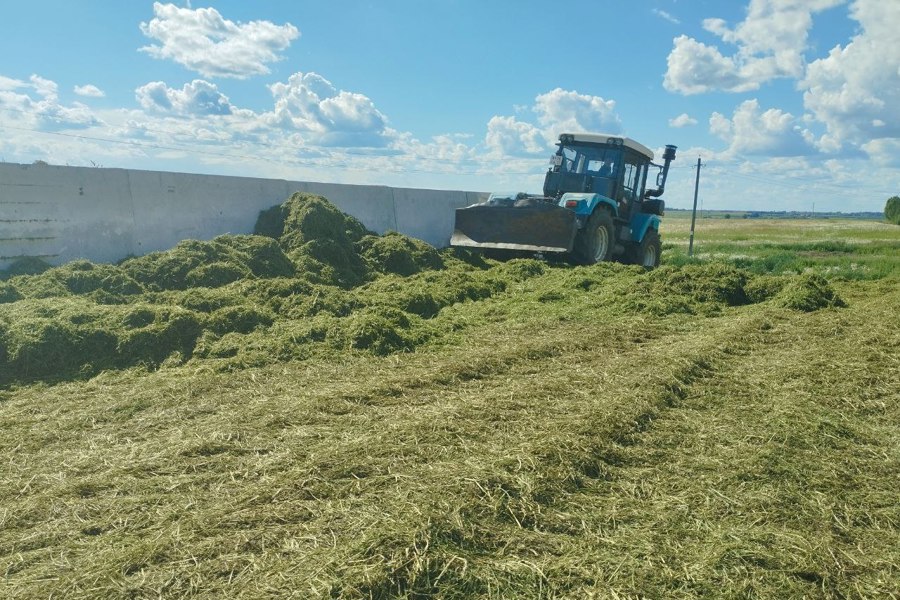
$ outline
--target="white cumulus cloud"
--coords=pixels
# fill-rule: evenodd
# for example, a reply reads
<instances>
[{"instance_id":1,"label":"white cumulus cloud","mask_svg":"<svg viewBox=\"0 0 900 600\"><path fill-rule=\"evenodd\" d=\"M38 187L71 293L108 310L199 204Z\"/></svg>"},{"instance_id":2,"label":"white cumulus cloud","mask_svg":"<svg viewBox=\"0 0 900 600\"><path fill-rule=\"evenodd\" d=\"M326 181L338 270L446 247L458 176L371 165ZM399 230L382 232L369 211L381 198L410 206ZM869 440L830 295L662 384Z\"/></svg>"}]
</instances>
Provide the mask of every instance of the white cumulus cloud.
<instances>
[{"instance_id":1,"label":"white cumulus cloud","mask_svg":"<svg viewBox=\"0 0 900 600\"><path fill-rule=\"evenodd\" d=\"M730 145L723 155L732 157L755 156L774 156L778 157L810 155L815 153L810 136L798 123L797 119L790 113L774 108L763 111L756 99L743 101L735 110L731 118L717 112L713 113L710 118L710 132Z\"/></svg>"},{"instance_id":2,"label":"white cumulus cloud","mask_svg":"<svg viewBox=\"0 0 900 600\"><path fill-rule=\"evenodd\" d=\"M177 115L224 115L231 114L232 108L228 98L218 90L217 85L201 80L196 80L184 85L181 90L170 88L163 82L159 81L146 84L135 91L136 98L141 106L150 112L169 113Z\"/></svg>"},{"instance_id":3,"label":"white cumulus cloud","mask_svg":"<svg viewBox=\"0 0 900 600\"><path fill-rule=\"evenodd\" d=\"M681 35L674 40L674 47L667 59L667 69L663 82L665 89L687 95L709 92L715 90L725 90L734 92L747 91L758 85L741 77L740 69L733 58L727 58L715 47L707 45L685 35Z\"/></svg>"},{"instance_id":4,"label":"white cumulus cloud","mask_svg":"<svg viewBox=\"0 0 900 600\"><path fill-rule=\"evenodd\" d=\"M32 88L34 89L36 93L46 99L55 101L58 97L58 86L55 82L41 77L37 75L32 75L29 79Z\"/></svg>"},{"instance_id":5,"label":"white cumulus cloud","mask_svg":"<svg viewBox=\"0 0 900 600\"><path fill-rule=\"evenodd\" d=\"M66 106L59 101L57 83L34 74L27 82L0 76L0 113L8 113L14 122L41 130L75 129L88 127L101 123L87 106L78 101Z\"/></svg>"},{"instance_id":6,"label":"white cumulus cloud","mask_svg":"<svg viewBox=\"0 0 900 600\"><path fill-rule=\"evenodd\" d=\"M876 164L885 167L896 168L900 167L900 136L893 138L882 138L870 141L862 145L862 148Z\"/></svg>"},{"instance_id":7,"label":"white cumulus cloud","mask_svg":"<svg viewBox=\"0 0 900 600\"><path fill-rule=\"evenodd\" d=\"M520 115L529 112L535 115L536 123L509 116L493 116L489 122L484 142L491 156L507 156L518 157L539 155L548 151L561 132L584 132L621 133L621 121L615 110L615 101L558 88L546 93L538 95L529 111L517 111Z\"/></svg>"},{"instance_id":8,"label":"white cumulus cloud","mask_svg":"<svg viewBox=\"0 0 900 600\"><path fill-rule=\"evenodd\" d=\"M858 0L851 5L851 17L859 23L859 31L845 47L838 45L829 52L828 56L809 63L805 78L799 84L804 91L804 105L817 119L826 125L829 137L836 149L846 143L862 144L874 138L900 138L900 46L897 42L897 32L900 25L900 1Z\"/></svg>"},{"instance_id":9,"label":"white cumulus cloud","mask_svg":"<svg viewBox=\"0 0 900 600\"><path fill-rule=\"evenodd\" d=\"M267 64L281 59L278 53L286 49L301 33L293 24L277 25L267 21L253 21L246 23L237 23L223 18L221 14L213 8L180 8L175 5L155 2L153 6L155 17L150 21L140 23L141 31L148 37L160 42L139 49L155 58L171 60L206 77L228 77L241 79L270 72Z\"/></svg>"},{"instance_id":10,"label":"white cumulus cloud","mask_svg":"<svg viewBox=\"0 0 900 600\"><path fill-rule=\"evenodd\" d=\"M274 110L262 116L270 124L305 133L308 138L321 145L342 147L359 146L380 147L386 145L390 136L386 118L366 95L337 89L325 77L312 73L294 73L285 83L280 82L269 86L275 100Z\"/></svg>"},{"instance_id":11,"label":"white cumulus cloud","mask_svg":"<svg viewBox=\"0 0 900 600\"><path fill-rule=\"evenodd\" d=\"M537 96L534 109L538 116L538 121L547 131L548 139L556 139L558 133L565 131L576 131L618 133L622 130L620 117L615 113L615 101L557 88L549 92Z\"/></svg>"},{"instance_id":12,"label":"white cumulus cloud","mask_svg":"<svg viewBox=\"0 0 900 600\"><path fill-rule=\"evenodd\" d=\"M488 123L485 144L492 156L524 156L544 153L547 149L547 141L542 131L534 125L517 119L511 116L493 116Z\"/></svg>"},{"instance_id":13,"label":"white cumulus cloud","mask_svg":"<svg viewBox=\"0 0 900 600\"><path fill-rule=\"evenodd\" d=\"M75 85L74 90L75 94L80 96L96 98L100 98L105 97L105 93L100 89L96 86L89 84L81 86Z\"/></svg>"},{"instance_id":14,"label":"white cumulus cloud","mask_svg":"<svg viewBox=\"0 0 900 600\"><path fill-rule=\"evenodd\" d=\"M488 124L484 142L490 156L509 156L514 157L539 156L552 148L560 133L568 132L617 133L622 132L622 122L615 110L617 102L597 96L556 88L544 94L537 95L530 109L516 111L523 115L529 112L535 116L535 124L516 117L493 116Z\"/></svg>"},{"instance_id":15,"label":"white cumulus cloud","mask_svg":"<svg viewBox=\"0 0 900 600\"><path fill-rule=\"evenodd\" d=\"M687 95L712 91L742 92L757 89L764 83L776 78L802 78L805 65L804 52L807 48L808 33L812 25L812 15L840 4L847 0L751 0L745 20L733 28L720 18L708 18L703 21L703 27L726 43L736 46L736 52L726 56L718 47L705 44L685 35L675 38L673 49L667 58L668 68L664 78L664 86L667 90Z\"/></svg>"},{"instance_id":16,"label":"white cumulus cloud","mask_svg":"<svg viewBox=\"0 0 900 600\"><path fill-rule=\"evenodd\" d=\"M0 76L0 91L10 91L28 86L26 82L17 79L9 78L4 76Z\"/></svg>"},{"instance_id":17,"label":"white cumulus cloud","mask_svg":"<svg viewBox=\"0 0 900 600\"><path fill-rule=\"evenodd\" d=\"M682 113L676 117L668 120L671 127L678 128L695 125L699 122L697 120L686 113Z\"/></svg>"}]
</instances>

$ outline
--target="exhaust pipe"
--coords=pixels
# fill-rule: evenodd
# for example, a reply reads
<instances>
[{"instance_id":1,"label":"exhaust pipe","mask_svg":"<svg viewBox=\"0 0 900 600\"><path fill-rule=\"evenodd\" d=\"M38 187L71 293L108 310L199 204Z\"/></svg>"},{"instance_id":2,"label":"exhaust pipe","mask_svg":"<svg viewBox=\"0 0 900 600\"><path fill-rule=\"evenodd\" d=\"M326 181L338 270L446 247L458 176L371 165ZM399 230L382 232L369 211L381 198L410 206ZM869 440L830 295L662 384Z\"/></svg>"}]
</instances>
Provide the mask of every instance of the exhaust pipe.
<instances>
[{"instance_id":1,"label":"exhaust pipe","mask_svg":"<svg viewBox=\"0 0 900 600\"><path fill-rule=\"evenodd\" d=\"M664 163L661 171L657 179L657 185L660 186L656 189L647 190L644 195L645 198L655 198L661 196L664 192L670 164L676 157L676 151L677 147L673 145L666 145L663 155Z\"/></svg>"}]
</instances>

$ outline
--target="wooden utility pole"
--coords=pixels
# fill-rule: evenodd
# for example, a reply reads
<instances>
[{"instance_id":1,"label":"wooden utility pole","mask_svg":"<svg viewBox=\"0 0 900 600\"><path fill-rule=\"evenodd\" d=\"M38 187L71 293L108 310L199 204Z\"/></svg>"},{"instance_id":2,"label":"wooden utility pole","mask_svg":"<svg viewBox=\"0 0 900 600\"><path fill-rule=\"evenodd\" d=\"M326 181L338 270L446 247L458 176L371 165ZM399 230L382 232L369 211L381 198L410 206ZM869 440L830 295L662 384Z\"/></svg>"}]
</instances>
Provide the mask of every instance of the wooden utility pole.
<instances>
[{"instance_id":1,"label":"wooden utility pole","mask_svg":"<svg viewBox=\"0 0 900 600\"><path fill-rule=\"evenodd\" d=\"M691 257L693 253L693 245L695 228L698 194L701 164L701 160L698 156L696 170L695 189L694 194L692 216L689 243L688 257Z\"/></svg>"}]
</instances>

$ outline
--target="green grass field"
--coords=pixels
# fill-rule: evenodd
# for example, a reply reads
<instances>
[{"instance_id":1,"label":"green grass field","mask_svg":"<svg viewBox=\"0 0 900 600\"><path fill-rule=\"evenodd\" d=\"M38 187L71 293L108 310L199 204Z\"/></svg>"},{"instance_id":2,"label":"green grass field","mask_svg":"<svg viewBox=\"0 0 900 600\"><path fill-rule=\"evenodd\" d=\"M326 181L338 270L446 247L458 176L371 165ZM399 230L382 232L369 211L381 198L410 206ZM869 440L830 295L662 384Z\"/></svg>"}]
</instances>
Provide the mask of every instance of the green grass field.
<instances>
[{"instance_id":1,"label":"green grass field","mask_svg":"<svg viewBox=\"0 0 900 600\"><path fill-rule=\"evenodd\" d=\"M826 219L696 219L694 257L703 260L723 260L758 273L770 272L802 272L809 269L840 279L878 279L896 273L900 267L900 242L894 225L882 222L832 218ZM687 254L691 225L690 213L676 213L664 219L662 234L667 244L669 263L682 264L689 262Z\"/></svg>"},{"instance_id":2,"label":"green grass field","mask_svg":"<svg viewBox=\"0 0 900 600\"><path fill-rule=\"evenodd\" d=\"M428 248L400 236L370 237L321 207L288 206L257 229L278 240L251 236L185 244L173 251L106 267L82 264L0 281L0 482L0 598L35 598L480 598L900 598L900 228L872 222L724 220L698 221L694 260L686 258L688 219L665 220L663 266L653 271L616 264L576 267L522 260L500 263ZM327 231L342 244L324 244L312 231Z\"/></svg>"}]
</instances>

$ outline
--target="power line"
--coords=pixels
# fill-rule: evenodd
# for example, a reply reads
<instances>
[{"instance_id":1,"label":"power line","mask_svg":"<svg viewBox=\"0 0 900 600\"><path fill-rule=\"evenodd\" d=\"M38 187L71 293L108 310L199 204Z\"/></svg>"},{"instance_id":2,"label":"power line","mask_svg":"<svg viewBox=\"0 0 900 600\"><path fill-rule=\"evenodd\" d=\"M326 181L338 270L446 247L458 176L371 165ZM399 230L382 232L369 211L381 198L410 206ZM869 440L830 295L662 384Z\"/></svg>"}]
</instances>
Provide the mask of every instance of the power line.
<instances>
[{"instance_id":1,"label":"power line","mask_svg":"<svg viewBox=\"0 0 900 600\"><path fill-rule=\"evenodd\" d=\"M742 179L795 189L799 189L813 193L839 194L842 190L860 191L859 186L845 185L834 183L817 181L804 184L799 182L795 183L781 180L726 171L722 174L726 177L736 177ZM889 195L895 192L885 190L869 189L864 193L876 193ZM824 191L817 189L823 187L832 188L832 191Z\"/></svg>"},{"instance_id":2,"label":"power line","mask_svg":"<svg viewBox=\"0 0 900 600\"><path fill-rule=\"evenodd\" d=\"M0 124L0 128L50 135L55 135L69 138L133 146L137 147L179 151L184 151L189 150L194 153L221 157L266 160L258 156L230 154L208 151L198 150L191 148L164 145L146 142L139 142L132 140L120 140L60 132L43 131L4 124Z\"/></svg>"},{"instance_id":3,"label":"power line","mask_svg":"<svg viewBox=\"0 0 900 600\"><path fill-rule=\"evenodd\" d=\"M321 167L321 164L311 160L283 159L278 160L259 155L251 155L198 150L196 146L169 144L170 145L132 140L126 140L27 128L0 123L0 128L46 135L51 135L87 141L91 141L144 148L189 152L196 154L246 160L255 160L283 166L290 165L309 167ZM403 168L396 171L400 172L430 174L481 175L477 170L450 172L417 168ZM457 160L433 157L415 156L413 158L427 162L455 165L466 163L473 165L479 165L478 161L471 159L463 159ZM385 172L385 167L357 165L351 165L349 167L360 171ZM528 176L541 174L542 170L536 167L534 171L505 171L506 175ZM283 146L254 140L253 145L277 149ZM149 131L163 132L172 135L186 135L181 133L145 129ZM347 153L352 156L372 156L359 153ZM390 159L389 155L377 156L371 158ZM331 166L349 168L345 163ZM324 156L321 160L327 160L333 156Z\"/></svg>"},{"instance_id":4,"label":"power line","mask_svg":"<svg viewBox=\"0 0 900 600\"><path fill-rule=\"evenodd\" d=\"M125 140L87 136L29 128L25 128L14 126L7 126L8 128L48 135L55 135L121 144L128 144L153 148L173 150L184 150L184 147L159 145L131 140ZM480 164L478 160L470 158L453 159L436 157L414 156L416 158L433 162L450 164L469 163L475 165ZM160 133L177 137L186 137L190 135L188 132L148 127L140 124L140 130L153 133ZM19 113L25 115L37 115L63 124L64 120L42 113L27 111L10 107L2 107L3 111ZM285 145L259 140L255 140L249 143L255 146L260 146L275 149L282 149ZM343 154L361 156L372 156L365 153L347 151ZM202 152L207 154L227 157L236 156L231 154L208 152ZM127 128L128 124L106 124L110 127ZM238 158L261 158L257 156L247 156L237 155ZM203 142L196 142L203 146Z\"/></svg>"},{"instance_id":5,"label":"power line","mask_svg":"<svg viewBox=\"0 0 900 600\"><path fill-rule=\"evenodd\" d=\"M188 152L195 154L237 159L262 161L283 166L290 165L309 167L323 166L320 163L295 159L284 159L278 160L259 155L252 155L218 152L197 149L196 146L178 145L169 145L131 140L124 140L60 132L44 131L4 124L0 124L0 128L47 135L52 135L81 140L116 144L144 148ZM361 171L384 172L385 168L381 167L345 164L332 165L336 167L352 168ZM429 174L442 174L446 172L423 169L406 168L401 171L406 172ZM449 159L440 159L425 157L415 157L425 161L442 162L449 164L459 164ZM506 172L510 175L535 175L540 173L534 172ZM457 171L452 174L473 175L479 175L477 171ZM267 145L255 142L254 145ZM387 159L389 156L377 157ZM330 157L323 157L322 160L326 160ZM275 148L279 146L270 145Z\"/></svg>"},{"instance_id":6,"label":"power line","mask_svg":"<svg viewBox=\"0 0 900 600\"><path fill-rule=\"evenodd\" d=\"M214 151L202 148L206 145L195 141L192 145L175 142L167 144L52 131L46 131L0 123L0 128L47 135L148 149L178 151L202 155L234 159L259 161L282 166L297 166L311 168L326 166L337 168L350 168L358 171L375 172L385 172L385 167L343 163L323 165L321 161L334 160L335 155L324 155L319 161L288 158L277 159L258 154L245 154ZM727 169L716 169L716 176L733 177L779 186L808 190L817 194L829 194L817 188L827 187L832 188L838 193L843 190L859 190L858 186L819 181L803 183L799 178L787 176L775 179L742 173ZM467 164L471 169L448 171L410 167L393 170L395 172L446 175L464 175L473 176L484 175L476 168L483 165L477 159L467 158L454 159L414 155L410 158L429 163L453 165ZM536 164L533 171L504 171L507 176L537 176L543 174L543 167ZM179 136L187 136L184 132L142 127L144 131ZM284 146L260 140L248 142L252 146L278 149ZM344 155L369 157L379 159L391 159L388 155L372 155L344 151ZM895 191L879 190L867 190L866 193L892 195ZM672 165L670 169L695 169L696 165ZM38 114L5 106L2 110L30 114ZM798 183L790 183L786 178L794 179ZM526 160L544 160L535 158Z\"/></svg>"}]
</instances>

